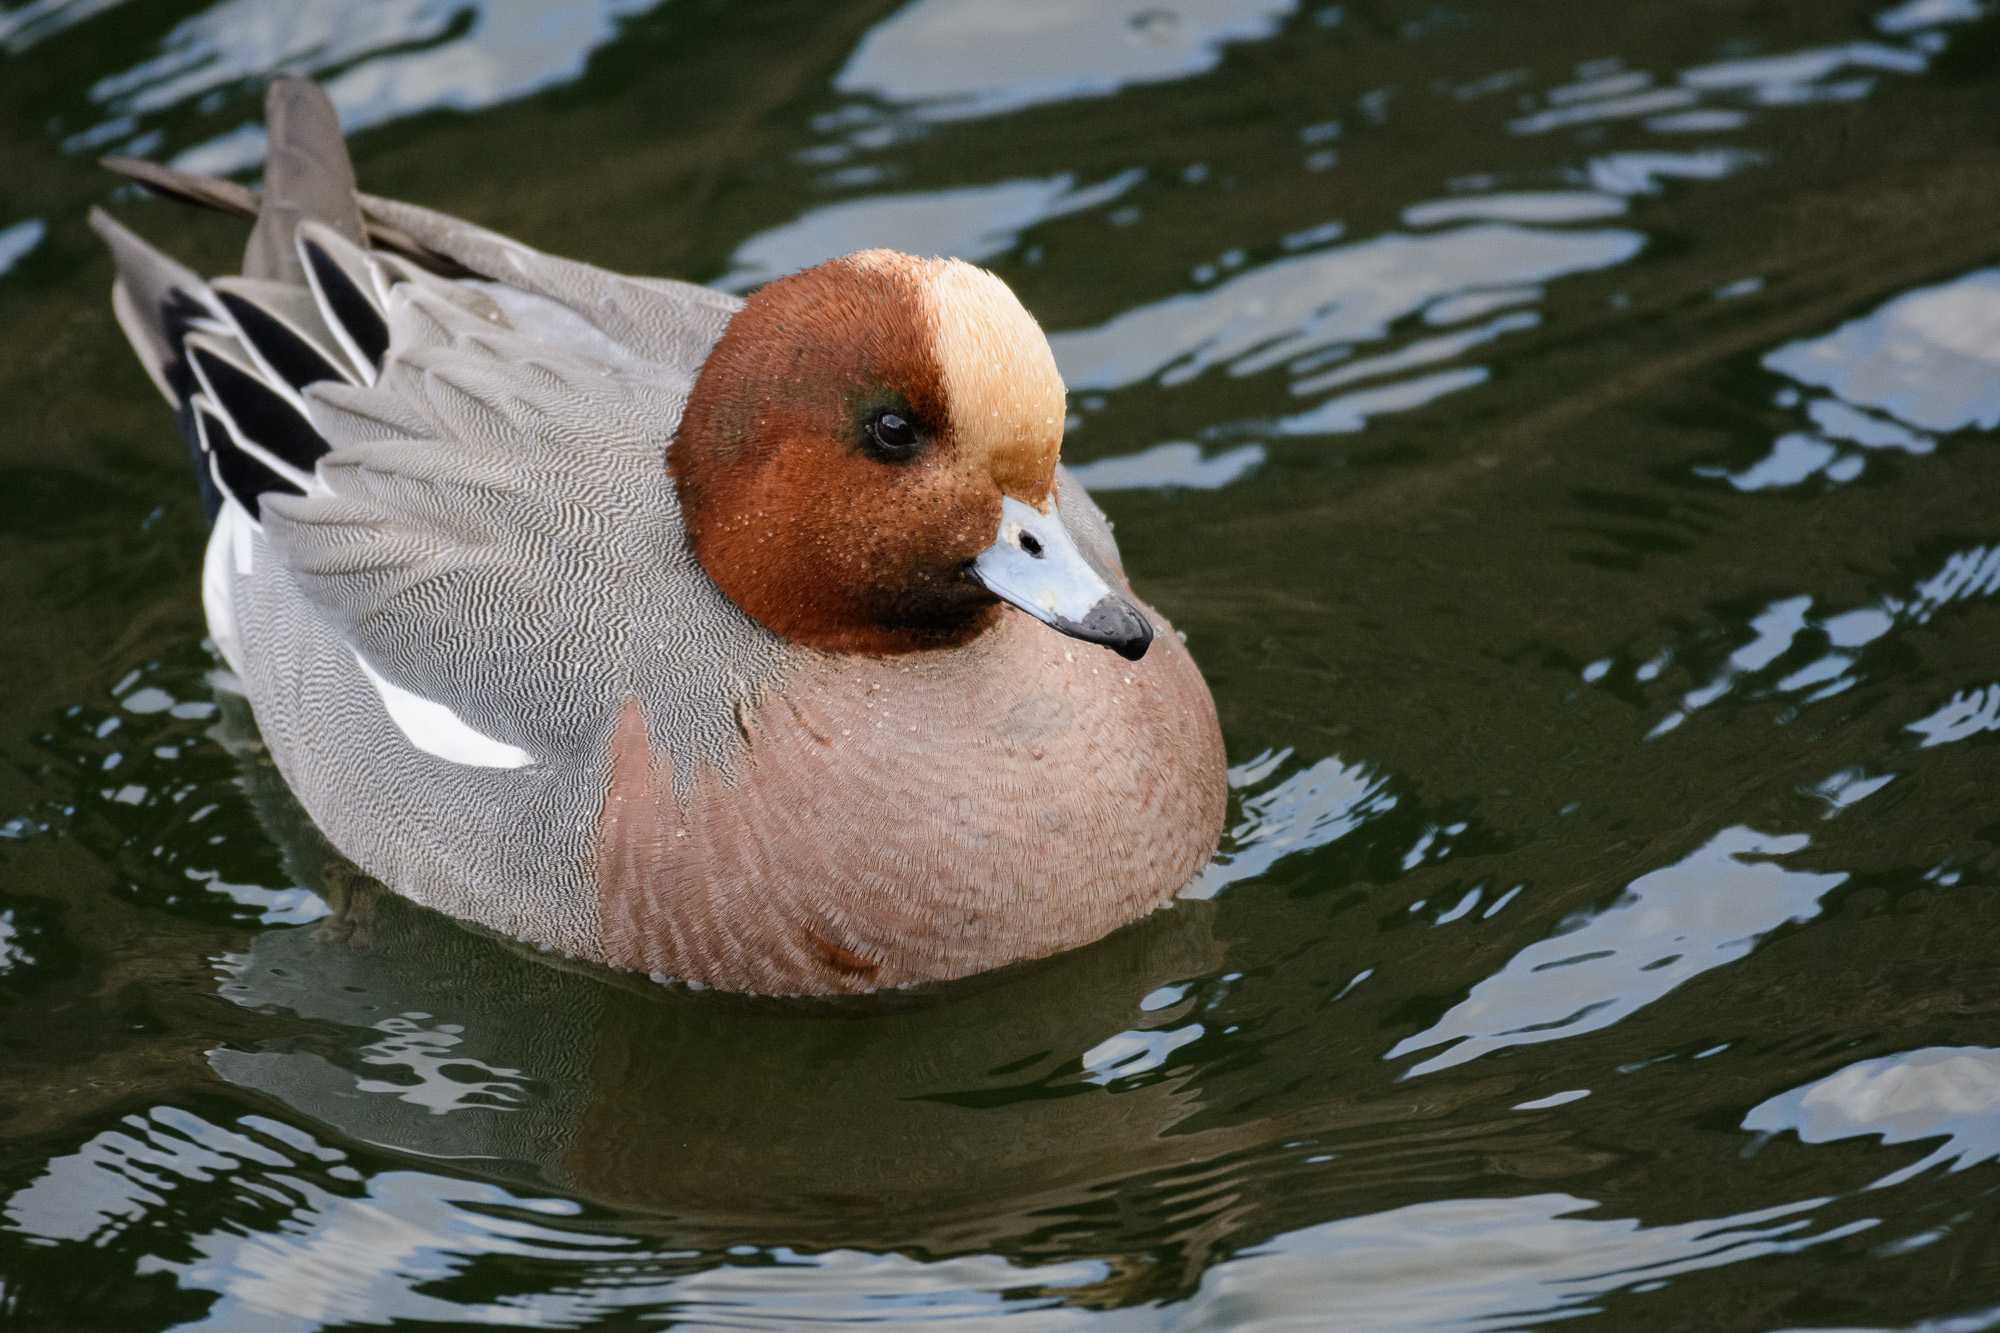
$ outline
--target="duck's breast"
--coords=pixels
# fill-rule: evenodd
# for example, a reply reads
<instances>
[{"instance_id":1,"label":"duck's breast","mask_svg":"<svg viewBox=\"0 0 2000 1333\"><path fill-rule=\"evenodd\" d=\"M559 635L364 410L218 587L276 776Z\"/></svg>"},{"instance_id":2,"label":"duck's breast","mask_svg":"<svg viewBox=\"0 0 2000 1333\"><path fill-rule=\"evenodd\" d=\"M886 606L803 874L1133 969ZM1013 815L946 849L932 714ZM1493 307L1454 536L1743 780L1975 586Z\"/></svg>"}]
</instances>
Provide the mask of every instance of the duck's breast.
<instances>
[{"instance_id":1,"label":"duck's breast","mask_svg":"<svg viewBox=\"0 0 2000 1333\"><path fill-rule=\"evenodd\" d=\"M607 790L597 832L596 881L605 955L612 963L734 989L784 993L856 991L957 977L1090 942L1166 901L1201 869L1217 842L1226 798L1222 746L1211 697L1183 643L1157 615L1155 648L1137 664L1063 637L1013 613L965 649L879 658L801 654L739 718L746 749L736 774L706 767L676 792L671 738L656 735L637 699L625 705L606 752Z\"/></svg>"}]
</instances>

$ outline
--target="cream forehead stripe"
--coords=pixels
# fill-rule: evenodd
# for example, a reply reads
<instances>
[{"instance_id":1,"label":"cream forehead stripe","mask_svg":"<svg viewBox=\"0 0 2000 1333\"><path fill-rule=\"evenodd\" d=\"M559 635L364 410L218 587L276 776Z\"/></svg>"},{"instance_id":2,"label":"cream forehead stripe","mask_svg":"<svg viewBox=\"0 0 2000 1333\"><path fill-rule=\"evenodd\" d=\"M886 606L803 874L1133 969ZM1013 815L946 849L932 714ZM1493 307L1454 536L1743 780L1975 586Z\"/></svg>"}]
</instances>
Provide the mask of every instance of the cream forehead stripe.
<instances>
[{"instance_id":1,"label":"cream forehead stripe","mask_svg":"<svg viewBox=\"0 0 2000 1333\"><path fill-rule=\"evenodd\" d=\"M957 438L974 455L988 458L1003 489L1031 488L1039 492L1018 497L1041 506L1061 439L1065 412L1065 388L1043 331L1003 281L992 274L959 260L930 265L924 290L935 335L935 349Z\"/></svg>"}]
</instances>

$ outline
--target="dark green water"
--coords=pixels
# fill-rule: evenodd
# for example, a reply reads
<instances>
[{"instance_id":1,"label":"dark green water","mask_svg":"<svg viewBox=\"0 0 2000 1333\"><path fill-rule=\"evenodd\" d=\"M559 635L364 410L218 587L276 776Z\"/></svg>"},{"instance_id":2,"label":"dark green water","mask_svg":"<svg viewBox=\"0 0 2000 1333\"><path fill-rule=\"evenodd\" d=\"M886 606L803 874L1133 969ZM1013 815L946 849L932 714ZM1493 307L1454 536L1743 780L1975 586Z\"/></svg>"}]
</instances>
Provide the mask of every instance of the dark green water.
<instances>
[{"instance_id":1,"label":"dark green water","mask_svg":"<svg viewBox=\"0 0 2000 1333\"><path fill-rule=\"evenodd\" d=\"M2000 1328L2000 207L2000 14L1974 1L1623 4L1077 0L522 5L35 0L0 5L0 681L0 1324L29 1328L294 1329L388 1324L792 1328L815 1321L1010 1328ZM178 441L113 326L84 208L114 192L88 159L109 150L250 170L261 81L280 67L319 73L343 108L364 182L589 260L739 286L863 244L955 253L991 264L1045 322L1073 391L1068 449L1117 523L1135 581L1185 632L1213 684L1236 768L1231 830L1202 896L1078 954L929 997L814 1009L732 1001L568 972L437 919L330 884L242 721L213 700L196 587L202 523ZM126 198L125 216L206 267L231 263L235 227Z\"/></svg>"}]
</instances>

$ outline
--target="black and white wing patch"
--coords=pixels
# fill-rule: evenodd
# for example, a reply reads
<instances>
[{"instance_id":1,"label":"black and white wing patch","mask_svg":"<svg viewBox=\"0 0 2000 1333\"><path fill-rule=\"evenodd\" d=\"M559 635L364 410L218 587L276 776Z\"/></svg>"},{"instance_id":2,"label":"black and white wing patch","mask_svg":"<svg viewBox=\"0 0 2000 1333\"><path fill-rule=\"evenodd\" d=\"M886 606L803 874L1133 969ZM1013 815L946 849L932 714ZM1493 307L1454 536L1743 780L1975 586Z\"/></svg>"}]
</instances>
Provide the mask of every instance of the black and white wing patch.
<instances>
[{"instance_id":1,"label":"black and white wing patch","mask_svg":"<svg viewBox=\"0 0 2000 1333\"><path fill-rule=\"evenodd\" d=\"M294 238L306 286L242 276L206 282L100 213L92 221L110 243L120 271L113 308L159 389L175 407L178 422L193 451L211 518L226 498L260 521L262 497L270 494L305 495L315 489L317 463L330 449L307 409L306 391L316 385L367 386L378 380L389 337L385 307L389 278L368 253L323 225L302 224Z\"/></svg>"},{"instance_id":2,"label":"black and white wing patch","mask_svg":"<svg viewBox=\"0 0 2000 1333\"><path fill-rule=\"evenodd\" d=\"M367 253L328 228L309 224L299 228L298 247L318 314L340 344L363 384L372 384L378 376L389 345L389 328L385 312L387 278Z\"/></svg>"}]
</instances>

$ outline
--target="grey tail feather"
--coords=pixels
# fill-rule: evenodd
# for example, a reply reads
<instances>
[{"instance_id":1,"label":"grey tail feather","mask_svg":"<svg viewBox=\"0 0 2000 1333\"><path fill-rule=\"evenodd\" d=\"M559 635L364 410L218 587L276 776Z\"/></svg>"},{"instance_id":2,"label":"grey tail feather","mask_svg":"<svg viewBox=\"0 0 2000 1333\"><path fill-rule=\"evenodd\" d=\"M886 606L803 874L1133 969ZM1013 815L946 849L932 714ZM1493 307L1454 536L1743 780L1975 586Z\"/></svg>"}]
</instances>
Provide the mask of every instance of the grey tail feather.
<instances>
[{"instance_id":1,"label":"grey tail feather","mask_svg":"<svg viewBox=\"0 0 2000 1333\"><path fill-rule=\"evenodd\" d=\"M167 329L156 313L176 304L176 296L184 296L198 304L205 285L195 273L163 254L101 209L93 206L88 215L90 225L111 251L117 272L118 304L115 308L122 327L148 373L169 401L185 396L186 385L175 382L175 365L181 358L178 333ZM128 322L127 314L146 316Z\"/></svg>"},{"instance_id":2,"label":"grey tail feather","mask_svg":"<svg viewBox=\"0 0 2000 1333\"><path fill-rule=\"evenodd\" d=\"M306 279L295 241L300 222L318 222L359 247L366 243L355 176L335 110L324 92L309 80L286 76L273 81L266 94L266 111L269 139L264 191L243 263L244 276L302 285Z\"/></svg>"},{"instance_id":3,"label":"grey tail feather","mask_svg":"<svg viewBox=\"0 0 2000 1333\"><path fill-rule=\"evenodd\" d=\"M254 190L223 178L195 174L145 160L117 155L108 155L98 159L101 166L165 197L253 220L257 215L259 196Z\"/></svg>"},{"instance_id":4,"label":"grey tail feather","mask_svg":"<svg viewBox=\"0 0 2000 1333\"><path fill-rule=\"evenodd\" d=\"M146 371L175 412L178 426L191 452L206 513L213 519L221 500L201 446L191 404L198 387L184 344L188 334L213 318L205 299L206 286L194 273L156 249L94 206L89 213L89 223L111 250L118 275L113 290L114 315Z\"/></svg>"},{"instance_id":5,"label":"grey tail feather","mask_svg":"<svg viewBox=\"0 0 2000 1333\"><path fill-rule=\"evenodd\" d=\"M222 178L191 173L140 159L110 155L99 159L102 166L160 196L248 219L256 219L259 213L260 197L255 190ZM459 261L417 240L407 231L378 217L364 217L368 241L374 248L398 254L443 277L475 276L474 271Z\"/></svg>"}]
</instances>

